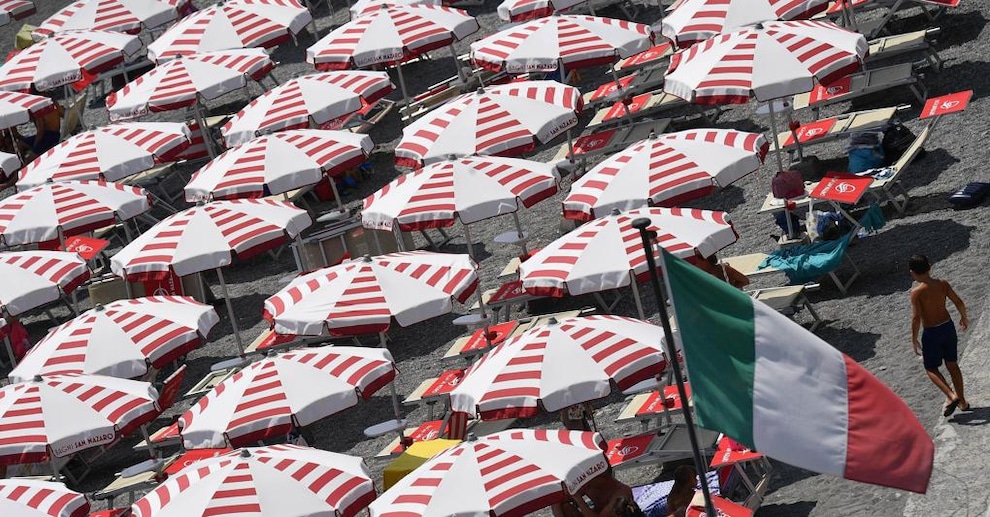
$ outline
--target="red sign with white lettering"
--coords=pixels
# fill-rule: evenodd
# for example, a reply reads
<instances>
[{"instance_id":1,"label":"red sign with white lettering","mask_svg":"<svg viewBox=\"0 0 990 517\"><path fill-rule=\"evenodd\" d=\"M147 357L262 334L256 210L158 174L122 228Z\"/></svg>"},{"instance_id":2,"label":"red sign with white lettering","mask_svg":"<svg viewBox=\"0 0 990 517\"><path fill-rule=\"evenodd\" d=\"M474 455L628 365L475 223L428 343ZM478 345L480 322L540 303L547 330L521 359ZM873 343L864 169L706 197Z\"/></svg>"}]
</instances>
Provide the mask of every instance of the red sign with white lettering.
<instances>
[{"instance_id":1,"label":"red sign with white lettering","mask_svg":"<svg viewBox=\"0 0 990 517\"><path fill-rule=\"evenodd\" d=\"M718 517L749 517L753 516L753 511L746 507L722 497L713 495L712 498ZM687 509L686 514L687 517L706 517L705 507L703 506L692 506Z\"/></svg>"},{"instance_id":2,"label":"red sign with white lettering","mask_svg":"<svg viewBox=\"0 0 990 517\"><path fill-rule=\"evenodd\" d=\"M423 393L421 398L425 399L447 394L456 387L464 376L464 370L457 369L455 370L449 370L442 373Z\"/></svg>"},{"instance_id":3,"label":"red sign with white lettering","mask_svg":"<svg viewBox=\"0 0 990 517\"><path fill-rule=\"evenodd\" d=\"M66 239L64 245L61 247L62 251L75 252L85 259L90 260L97 256L101 251L107 247L109 241L90 237L80 236L73 236Z\"/></svg>"},{"instance_id":4,"label":"red sign with white lettering","mask_svg":"<svg viewBox=\"0 0 990 517\"><path fill-rule=\"evenodd\" d=\"M614 104L604 116L603 121L606 121L625 116L627 112L627 108L630 114L635 113L644 107L649 100L651 99L652 95L648 93L633 97L630 103L627 104L621 101Z\"/></svg>"},{"instance_id":5,"label":"red sign with white lettering","mask_svg":"<svg viewBox=\"0 0 990 517\"><path fill-rule=\"evenodd\" d=\"M422 441L432 440L438 438L439 438L440 429L444 421L442 420L435 420L425 422L417 427L414 431L406 436L414 443ZM396 447L391 450L391 453L396 454L403 452L404 448L400 443Z\"/></svg>"},{"instance_id":6,"label":"red sign with white lettering","mask_svg":"<svg viewBox=\"0 0 990 517\"><path fill-rule=\"evenodd\" d=\"M827 11L828 14L836 14L840 13L843 9L843 4L845 4L850 8L854 8L866 4L872 0L840 0L833 3L830 6Z\"/></svg>"},{"instance_id":7,"label":"red sign with white lettering","mask_svg":"<svg viewBox=\"0 0 990 517\"><path fill-rule=\"evenodd\" d=\"M811 192L810 197L817 199L821 199L839 202L839 203L854 204L858 202L873 182L873 178L868 176L860 176L853 174L841 172L828 172L825 176Z\"/></svg>"},{"instance_id":8,"label":"red sign with white lettering","mask_svg":"<svg viewBox=\"0 0 990 517\"><path fill-rule=\"evenodd\" d=\"M502 285L492 296L489 303L497 303L502 302L516 298L520 298L526 294L523 289L521 281L511 281L513 282L508 282Z\"/></svg>"},{"instance_id":9,"label":"red sign with white lettering","mask_svg":"<svg viewBox=\"0 0 990 517\"><path fill-rule=\"evenodd\" d=\"M608 443L608 448L606 455L610 465L614 466L641 456L647 452L650 444L657 435L653 433L639 435L613 440Z\"/></svg>"},{"instance_id":10,"label":"red sign with white lettering","mask_svg":"<svg viewBox=\"0 0 990 517\"><path fill-rule=\"evenodd\" d=\"M190 450L184 453L165 469L165 473L169 475L174 475L185 468L201 460L212 458L231 451L229 448L208 448L206 449L196 449Z\"/></svg>"},{"instance_id":11,"label":"red sign with white lettering","mask_svg":"<svg viewBox=\"0 0 990 517\"><path fill-rule=\"evenodd\" d=\"M502 342L515 330L518 325L518 321L511 321L494 325L488 327L489 334L487 341L485 338L483 328L475 331L461 350L461 353L487 348L490 342L492 346L496 345Z\"/></svg>"},{"instance_id":12,"label":"red sign with white lettering","mask_svg":"<svg viewBox=\"0 0 990 517\"><path fill-rule=\"evenodd\" d=\"M590 98L591 101L595 101L604 98L613 93L621 86L621 88L625 88L629 86L635 77L635 75L630 75L619 79L618 85L613 81L603 84L597 88Z\"/></svg>"},{"instance_id":13,"label":"red sign with white lettering","mask_svg":"<svg viewBox=\"0 0 990 517\"><path fill-rule=\"evenodd\" d=\"M621 67L639 66L663 59L671 54L672 48L669 43L662 43L628 58L621 63Z\"/></svg>"},{"instance_id":14,"label":"red sign with white lettering","mask_svg":"<svg viewBox=\"0 0 990 517\"><path fill-rule=\"evenodd\" d=\"M923 108L919 118L924 119L963 111L967 108L974 90L968 90L934 98L929 98Z\"/></svg>"},{"instance_id":15,"label":"red sign with white lettering","mask_svg":"<svg viewBox=\"0 0 990 517\"><path fill-rule=\"evenodd\" d=\"M785 146L794 145L794 134L797 134L797 140L801 143L805 143L825 136L832 128L835 124L837 119L833 117L810 123L801 125L797 130L788 135L787 139L784 143Z\"/></svg>"},{"instance_id":16,"label":"red sign with white lettering","mask_svg":"<svg viewBox=\"0 0 990 517\"><path fill-rule=\"evenodd\" d=\"M613 129L608 131L583 136L577 139L574 145L574 153L577 154L592 152L603 148L611 142L615 135L617 130Z\"/></svg>"},{"instance_id":17,"label":"red sign with white lettering","mask_svg":"<svg viewBox=\"0 0 990 517\"><path fill-rule=\"evenodd\" d=\"M850 92L852 77L848 76L827 85L817 85L810 94L809 102L813 104L845 95Z\"/></svg>"}]
</instances>

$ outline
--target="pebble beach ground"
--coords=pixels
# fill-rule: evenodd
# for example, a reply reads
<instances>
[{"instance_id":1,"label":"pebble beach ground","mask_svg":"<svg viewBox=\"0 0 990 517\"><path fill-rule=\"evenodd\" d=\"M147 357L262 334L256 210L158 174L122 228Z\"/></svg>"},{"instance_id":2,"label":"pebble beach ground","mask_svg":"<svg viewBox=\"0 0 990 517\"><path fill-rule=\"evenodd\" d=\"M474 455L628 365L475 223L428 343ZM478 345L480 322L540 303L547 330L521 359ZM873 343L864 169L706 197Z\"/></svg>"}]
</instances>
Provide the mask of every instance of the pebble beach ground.
<instances>
[{"instance_id":1,"label":"pebble beach ground","mask_svg":"<svg viewBox=\"0 0 990 517\"><path fill-rule=\"evenodd\" d=\"M986 140L990 132L990 66L986 61L990 37L984 34L986 0L968 0L931 23L912 8L893 23L893 32L916 30L933 24L942 28L935 45L945 63L943 71L924 69L924 82L931 96L973 89L973 100L965 113L944 118L926 144L927 156L913 164L903 180L913 199L903 217L886 207L887 226L848 249L862 274L845 296L826 280L810 297L826 324L816 331L819 336L866 367L902 397L930 431L940 420L942 398L924 376L920 358L912 354L909 319L907 256L921 251L934 261L934 274L949 279L970 308L972 325L979 326L986 304L986 276L990 212L985 205L956 212L945 199L968 181L988 181ZM760 516L902 515L905 510L906 493L815 474L779 463ZM725 189L688 205L728 211L741 239L722 254L731 255L773 250L770 234L779 232L769 216L756 213L768 189L776 163L769 156L763 169ZM399 365L398 393L409 393L423 380L457 364L440 362L449 342L461 332L454 314L412 326L391 329L389 347ZM290 253L282 253L276 260L266 255L224 269L241 333L248 342L268 326L261 316L262 302L284 285L283 278L296 269ZM315 447L365 457L379 484L386 461L372 459L393 437L365 438L361 431L368 425L391 418L392 410L386 389L359 406L314 425ZM377 145L372 175L344 197L351 207L398 175L390 150L399 142L402 127L397 114L391 114L369 133ZM497 274L517 250L491 243L494 236L511 228L511 217L477 223L473 229L485 289L495 287ZM217 305L223 319L211 334L209 343L188 356L187 388L207 373L211 364L237 354L224 308ZM912 106L900 115L916 133L923 124L917 120L921 105L907 89L900 88L829 107L827 114L906 103ZM546 244L558 236L562 193L521 214L535 247ZM130 438L102 458L78 490L92 492L109 483L116 472L144 458L130 449L136 440ZM446 51L438 51L435 60L410 64L403 70L410 91L417 92L453 74L454 64ZM306 33L273 52L280 64L273 73L281 81L312 70L304 61L305 49L315 41ZM596 403L598 430L609 439L638 431L638 426L613 423L624 404L622 395L618 394ZM716 126L751 131L768 131L768 119L755 115L751 106L736 106L723 113ZM483 30L455 46L459 52L467 52L469 42L494 32L502 23L495 14L496 0L466 10L477 17ZM643 484L665 476L658 465L620 471L619 478L629 484ZM317 25L322 35L348 18L339 0L332 15L323 5L317 9ZM810 150L835 171L845 167L841 144L818 146ZM208 105L213 113L233 112L249 100L245 92L234 92ZM541 303L539 307L552 310L595 305L591 297ZM98 98L87 109L85 123L94 126L106 123L105 107ZM37 25L64 3L38 0L38 13L24 21ZM454 239L441 250L450 254L467 251L460 227L449 230ZM582 90L606 80L605 69L582 70ZM33 337L40 337L51 324L44 316L25 319ZM4 52L12 48L18 22L0 29ZM555 415L544 415L519 425L557 426ZM651 23L658 18L656 7L641 9L636 21ZM539 161L550 160L561 140L529 157ZM426 421L426 409L404 408L411 422ZM635 316L635 307L627 296L615 312ZM650 321L657 322L654 299L645 295ZM758 285L783 285L784 277L761 278ZM149 120L181 120L178 113L155 114ZM206 274L207 283L220 295L215 275ZM165 414L171 417L188 407L189 400ZM619 9L607 8L600 15L622 17ZM967 335L961 334L961 353L966 354ZM247 92L255 96L261 90L253 84ZM809 121L811 113L798 113L800 119ZM585 125L593 113L587 112L581 119ZM564 193L572 179L563 180ZM699 127L697 120L683 127Z\"/></svg>"}]
</instances>

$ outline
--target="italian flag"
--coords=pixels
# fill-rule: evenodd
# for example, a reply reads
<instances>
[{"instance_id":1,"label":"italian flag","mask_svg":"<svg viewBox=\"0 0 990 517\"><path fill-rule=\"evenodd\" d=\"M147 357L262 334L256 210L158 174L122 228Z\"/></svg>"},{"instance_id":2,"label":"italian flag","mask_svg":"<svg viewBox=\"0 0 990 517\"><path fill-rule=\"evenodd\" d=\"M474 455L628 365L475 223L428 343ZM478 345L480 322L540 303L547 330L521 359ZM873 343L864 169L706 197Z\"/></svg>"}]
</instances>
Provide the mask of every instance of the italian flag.
<instances>
[{"instance_id":1,"label":"italian flag","mask_svg":"<svg viewBox=\"0 0 990 517\"><path fill-rule=\"evenodd\" d=\"M892 391L855 362L807 330L766 305L693 266L664 252L663 259L691 385L698 426L721 432L773 458L804 469L857 481L926 493L933 465L934 444L909 407Z\"/></svg>"}]
</instances>

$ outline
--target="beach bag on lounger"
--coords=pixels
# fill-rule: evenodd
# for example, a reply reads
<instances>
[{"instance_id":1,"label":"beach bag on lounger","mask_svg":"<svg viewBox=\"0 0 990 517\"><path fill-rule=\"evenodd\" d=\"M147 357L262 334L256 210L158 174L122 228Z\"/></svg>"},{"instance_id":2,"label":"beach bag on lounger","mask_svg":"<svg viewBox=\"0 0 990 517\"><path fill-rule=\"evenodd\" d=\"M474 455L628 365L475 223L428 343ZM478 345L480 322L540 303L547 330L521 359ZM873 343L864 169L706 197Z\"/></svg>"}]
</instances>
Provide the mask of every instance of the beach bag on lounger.
<instances>
[{"instance_id":1,"label":"beach bag on lounger","mask_svg":"<svg viewBox=\"0 0 990 517\"><path fill-rule=\"evenodd\" d=\"M969 208L980 204L987 196L990 191L990 183L982 182L971 182L948 197L948 201L956 208Z\"/></svg>"},{"instance_id":2,"label":"beach bag on lounger","mask_svg":"<svg viewBox=\"0 0 990 517\"><path fill-rule=\"evenodd\" d=\"M883 158L882 165L887 166L891 165L897 161L911 145L917 136L907 127L902 124L898 121L894 121L884 129L881 146L883 150ZM916 159L920 159L925 156L926 152L922 147L917 154Z\"/></svg>"},{"instance_id":3,"label":"beach bag on lounger","mask_svg":"<svg viewBox=\"0 0 990 517\"><path fill-rule=\"evenodd\" d=\"M803 196L805 192L804 181L800 172L795 170L784 170L777 173L772 180L771 185L771 190L774 197L778 199L789 199Z\"/></svg>"}]
</instances>

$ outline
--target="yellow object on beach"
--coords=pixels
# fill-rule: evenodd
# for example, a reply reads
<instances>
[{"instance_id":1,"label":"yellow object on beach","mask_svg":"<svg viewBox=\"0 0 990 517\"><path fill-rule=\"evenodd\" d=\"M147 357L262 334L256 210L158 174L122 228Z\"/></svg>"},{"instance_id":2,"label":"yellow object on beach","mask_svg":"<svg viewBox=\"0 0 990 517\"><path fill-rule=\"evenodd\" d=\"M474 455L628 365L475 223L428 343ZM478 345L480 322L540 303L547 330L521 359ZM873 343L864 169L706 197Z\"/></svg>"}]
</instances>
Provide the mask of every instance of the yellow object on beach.
<instances>
[{"instance_id":1,"label":"yellow object on beach","mask_svg":"<svg viewBox=\"0 0 990 517\"><path fill-rule=\"evenodd\" d=\"M405 476L434 456L441 452L459 444L461 440L439 439L415 442L383 470L383 488L387 490Z\"/></svg>"},{"instance_id":2,"label":"yellow object on beach","mask_svg":"<svg viewBox=\"0 0 990 517\"><path fill-rule=\"evenodd\" d=\"M31 35L31 33L38 27L28 24L24 24L15 36L15 49L22 50L34 44L35 43Z\"/></svg>"}]
</instances>

